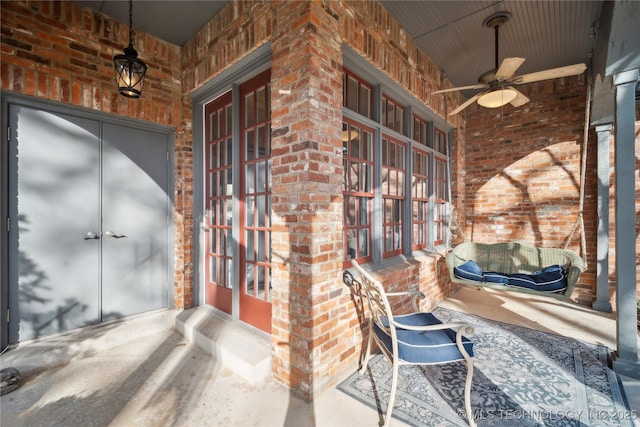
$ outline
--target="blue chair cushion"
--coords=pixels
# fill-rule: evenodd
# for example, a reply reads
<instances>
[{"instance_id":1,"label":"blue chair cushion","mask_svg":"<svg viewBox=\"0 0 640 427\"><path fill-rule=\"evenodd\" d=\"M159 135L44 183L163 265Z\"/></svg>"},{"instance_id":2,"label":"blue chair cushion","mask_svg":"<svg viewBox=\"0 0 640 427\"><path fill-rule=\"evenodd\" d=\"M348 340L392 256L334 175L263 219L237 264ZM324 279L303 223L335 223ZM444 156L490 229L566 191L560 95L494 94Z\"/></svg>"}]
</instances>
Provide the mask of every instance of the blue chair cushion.
<instances>
[{"instance_id":1,"label":"blue chair cushion","mask_svg":"<svg viewBox=\"0 0 640 427\"><path fill-rule=\"evenodd\" d=\"M567 279L563 269L560 265L553 265L530 274L510 274L507 285L510 286L519 287L549 292L559 292L565 290L567 286Z\"/></svg>"},{"instance_id":2,"label":"blue chair cushion","mask_svg":"<svg viewBox=\"0 0 640 427\"><path fill-rule=\"evenodd\" d=\"M397 328L396 329L398 341L398 358L407 363L422 364L435 364L458 361L464 359L456 344L456 332L451 329L445 329L430 331L415 331ZM442 322L430 313L414 313L409 315L395 316L396 323L414 326L420 326L442 324ZM391 337L374 323L374 332L390 353L392 353L392 342ZM470 356L473 356L473 342L463 336L463 346ZM385 326L389 324L385 317L382 322Z\"/></svg>"},{"instance_id":3,"label":"blue chair cushion","mask_svg":"<svg viewBox=\"0 0 640 427\"><path fill-rule=\"evenodd\" d=\"M476 281L483 281L483 271L476 262L472 260L469 260L464 262L464 263L454 267L454 275L459 278L464 279Z\"/></svg>"}]
</instances>

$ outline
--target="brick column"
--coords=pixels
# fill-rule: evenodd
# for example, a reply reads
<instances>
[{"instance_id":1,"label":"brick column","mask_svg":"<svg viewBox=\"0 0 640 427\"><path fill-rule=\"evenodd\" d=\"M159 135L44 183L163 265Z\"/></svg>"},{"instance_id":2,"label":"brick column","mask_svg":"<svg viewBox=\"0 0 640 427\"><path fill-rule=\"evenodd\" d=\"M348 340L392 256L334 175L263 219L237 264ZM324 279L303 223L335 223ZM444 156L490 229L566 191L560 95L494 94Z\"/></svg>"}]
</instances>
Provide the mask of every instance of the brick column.
<instances>
[{"instance_id":1,"label":"brick column","mask_svg":"<svg viewBox=\"0 0 640 427\"><path fill-rule=\"evenodd\" d=\"M305 398L312 399L314 391L331 370L340 340L335 330L339 329L335 301L342 293L342 150L341 131L342 109L342 51L339 35L337 14L329 9L335 5L328 3L283 1L272 3L274 20L272 63L272 210L273 315L272 328L273 352L273 374L277 380Z\"/></svg>"}]
</instances>

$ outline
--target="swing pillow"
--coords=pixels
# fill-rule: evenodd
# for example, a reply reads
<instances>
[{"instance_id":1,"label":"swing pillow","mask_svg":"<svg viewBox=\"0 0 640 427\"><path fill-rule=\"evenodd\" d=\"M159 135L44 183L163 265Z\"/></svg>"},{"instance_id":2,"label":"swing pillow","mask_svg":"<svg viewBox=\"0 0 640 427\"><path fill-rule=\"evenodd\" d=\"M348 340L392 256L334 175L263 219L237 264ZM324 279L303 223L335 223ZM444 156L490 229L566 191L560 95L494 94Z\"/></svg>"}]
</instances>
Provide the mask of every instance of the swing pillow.
<instances>
[{"instance_id":1,"label":"swing pillow","mask_svg":"<svg viewBox=\"0 0 640 427\"><path fill-rule=\"evenodd\" d=\"M530 274L512 274L508 275L508 286L513 286L548 292L559 292L565 290L567 286L567 280L563 268L559 265L553 265Z\"/></svg>"},{"instance_id":2,"label":"swing pillow","mask_svg":"<svg viewBox=\"0 0 640 427\"><path fill-rule=\"evenodd\" d=\"M475 281L484 281L484 275L483 271L476 262L472 260L469 260L453 268L455 276L459 278L464 279Z\"/></svg>"}]
</instances>

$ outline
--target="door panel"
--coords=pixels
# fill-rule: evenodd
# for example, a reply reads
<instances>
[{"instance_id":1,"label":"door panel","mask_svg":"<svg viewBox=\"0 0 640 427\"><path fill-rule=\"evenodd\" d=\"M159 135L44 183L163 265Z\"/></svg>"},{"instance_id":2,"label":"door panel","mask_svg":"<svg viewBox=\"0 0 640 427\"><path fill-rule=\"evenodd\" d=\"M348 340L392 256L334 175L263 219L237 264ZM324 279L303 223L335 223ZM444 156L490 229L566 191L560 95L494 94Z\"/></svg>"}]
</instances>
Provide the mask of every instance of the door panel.
<instances>
[{"instance_id":1,"label":"door panel","mask_svg":"<svg viewBox=\"0 0 640 427\"><path fill-rule=\"evenodd\" d=\"M9 170L10 192L10 216L14 221L9 234L10 329L9 341L14 342L63 331L98 322L100 318L99 269L100 242L99 237L100 158L99 143L100 122L14 105L9 108L11 133Z\"/></svg>"},{"instance_id":2,"label":"door panel","mask_svg":"<svg viewBox=\"0 0 640 427\"><path fill-rule=\"evenodd\" d=\"M270 143L271 139L270 92L270 72L265 72L242 86L240 96L241 126L241 211L240 226L242 235L240 254L241 258L240 271L241 288L240 295L240 319L267 332L271 332L271 207L271 162Z\"/></svg>"},{"instance_id":3,"label":"door panel","mask_svg":"<svg viewBox=\"0 0 640 427\"><path fill-rule=\"evenodd\" d=\"M139 313L167 306L168 262L168 222L169 208L167 158L168 143L166 135L153 132L105 123L103 129L102 246L102 268L103 320Z\"/></svg>"},{"instance_id":4,"label":"door panel","mask_svg":"<svg viewBox=\"0 0 640 427\"><path fill-rule=\"evenodd\" d=\"M233 182L232 168L233 164L232 114L231 93L227 93L206 106L205 111L206 123L205 127L206 137L206 182L205 186L206 216L205 251L206 255L205 268L205 302L227 313L232 314L233 262L232 256L233 246L232 230L233 220L232 210Z\"/></svg>"}]
</instances>

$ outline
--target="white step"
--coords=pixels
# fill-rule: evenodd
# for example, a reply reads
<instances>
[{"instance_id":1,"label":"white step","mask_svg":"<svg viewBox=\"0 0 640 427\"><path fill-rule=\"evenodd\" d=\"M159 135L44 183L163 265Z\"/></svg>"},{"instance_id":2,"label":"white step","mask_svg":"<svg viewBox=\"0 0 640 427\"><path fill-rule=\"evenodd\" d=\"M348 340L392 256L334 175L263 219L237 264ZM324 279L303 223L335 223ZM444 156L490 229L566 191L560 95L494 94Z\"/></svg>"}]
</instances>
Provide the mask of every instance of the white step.
<instances>
[{"instance_id":1,"label":"white step","mask_svg":"<svg viewBox=\"0 0 640 427\"><path fill-rule=\"evenodd\" d=\"M261 331L253 330L250 326L229 320L224 317L212 307L206 305L184 310L176 316L175 328L180 334L210 355L224 367L228 368L236 374L252 385L259 385L266 381L271 375L271 345L268 335Z\"/></svg>"}]
</instances>

